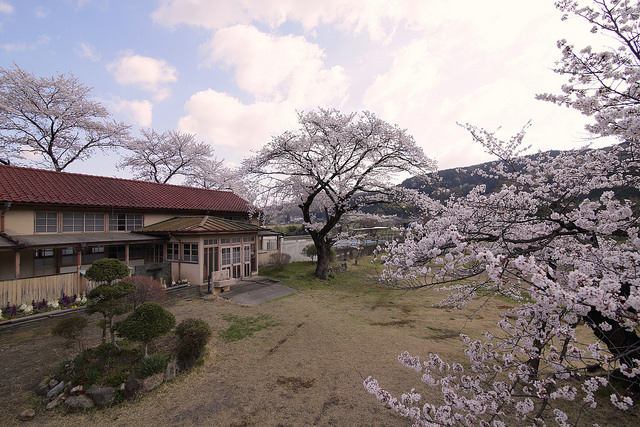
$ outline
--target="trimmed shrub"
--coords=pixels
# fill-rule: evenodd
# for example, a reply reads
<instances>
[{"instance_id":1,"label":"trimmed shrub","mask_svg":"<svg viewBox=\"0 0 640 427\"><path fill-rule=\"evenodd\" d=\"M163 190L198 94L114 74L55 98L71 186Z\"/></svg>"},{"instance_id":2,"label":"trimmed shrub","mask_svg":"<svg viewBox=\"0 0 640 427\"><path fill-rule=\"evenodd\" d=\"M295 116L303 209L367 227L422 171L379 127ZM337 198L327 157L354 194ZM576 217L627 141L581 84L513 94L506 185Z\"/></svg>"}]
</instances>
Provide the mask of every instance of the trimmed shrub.
<instances>
[{"instance_id":1,"label":"trimmed shrub","mask_svg":"<svg viewBox=\"0 0 640 427\"><path fill-rule=\"evenodd\" d=\"M165 334L171 330L175 325L176 321L174 315L170 312L166 310L159 304L151 302L145 302L134 310L128 317L117 325L115 329L119 336L135 341L144 343L144 358L148 357L147 347L150 342L156 338Z\"/></svg>"},{"instance_id":2,"label":"trimmed shrub","mask_svg":"<svg viewBox=\"0 0 640 427\"><path fill-rule=\"evenodd\" d=\"M150 277L142 276L130 276L123 279L125 281L136 284L136 291L133 293L127 296L128 301L133 304L134 309L145 302L164 303L167 299L167 293L165 287L157 280Z\"/></svg>"},{"instance_id":3,"label":"trimmed shrub","mask_svg":"<svg viewBox=\"0 0 640 427\"><path fill-rule=\"evenodd\" d=\"M114 316L126 313L131 309L125 297L129 294L135 292L135 284L128 282L122 281L115 284L104 284L97 287L90 291L88 295L89 302L87 308L87 313L92 314L98 312L102 314L104 318L101 324L103 331L102 338L103 344L106 340L106 330L109 329L111 336L111 343L115 346L115 331L113 321Z\"/></svg>"},{"instance_id":4,"label":"trimmed shrub","mask_svg":"<svg viewBox=\"0 0 640 427\"><path fill-rule=\"evenodd\" d=\"M283 253L275 253L270 255L269 260L271 265L273 265L275 269L282 270L291 262L291 257L289 254Z\"/></svg>"},{"instance_id":5,"label":"trimmed shrub","mask_svg":"<svg viewBox=\"0 0 640 427\"><path fill-rule=\"evenodd\" d=\"M313 261L317 255L317 250L315 246L315 244L311 243L303 248L301 252L304 256L311 258L312 260Z\"/></svg>"},{"instance_id":6,"label":"trimmed shrub","mask_svg":"<svg viewBox=\"0 0 640 427\"><path fill-rule=\"evenodd\" d=\"M69 346L71 346L74 341L78 344L78 348L80 352L84 351L83 330L89 324L85 316L70 316L62 319L53 327L52 332L54 335L62 337L66 339Z\"/></svg>"},{"instance_id":7,"label":"trimmed shrub","mask_svg":"<svg viewBox=\"0 0 640 427\"><path fill-rule=\"evenodd\" d=\"M117 259L109 258L104 258L94 262L88 270L87 270L85 275L88 280L98 282L105 282L106 284L110 284L115 281L127 277L130 273L130 271L126 264L123 263Z\"/></svg>"},{"instance_id":8,"label":"trimmed shrub","mask_svg":"<svg viewBox=\"0 0 640 427\"><path fill-rule=\"evenodd\" d=\"M177 353L177 363L179 368L186 371L191 369L203 355L206 346L212 335L211 327L203 320L190 318L183 321L176 327L176 335L178 336Z\"/></svg>"}]
</instances>

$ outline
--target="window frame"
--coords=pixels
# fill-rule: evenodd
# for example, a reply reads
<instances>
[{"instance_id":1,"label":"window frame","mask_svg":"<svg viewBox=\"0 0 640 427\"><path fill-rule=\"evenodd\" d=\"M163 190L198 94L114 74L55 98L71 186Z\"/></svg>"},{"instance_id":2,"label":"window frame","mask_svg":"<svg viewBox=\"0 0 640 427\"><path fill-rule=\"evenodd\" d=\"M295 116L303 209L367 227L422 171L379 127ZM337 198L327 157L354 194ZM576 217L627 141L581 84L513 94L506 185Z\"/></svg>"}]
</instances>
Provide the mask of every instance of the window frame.
<instances>
[{"instance_id":1,"label":"window frame","mask_svg":"<svg viewBox=\"0 0 640 427\"><path fill-rule=\"evenodd\" d=\"M58 233L58 211L36 211L34 218L34 233ZM44 230L39 230L39 227L44 227ZM44 219L44 223L42 222Z\"/></svg>"}]
</instances>

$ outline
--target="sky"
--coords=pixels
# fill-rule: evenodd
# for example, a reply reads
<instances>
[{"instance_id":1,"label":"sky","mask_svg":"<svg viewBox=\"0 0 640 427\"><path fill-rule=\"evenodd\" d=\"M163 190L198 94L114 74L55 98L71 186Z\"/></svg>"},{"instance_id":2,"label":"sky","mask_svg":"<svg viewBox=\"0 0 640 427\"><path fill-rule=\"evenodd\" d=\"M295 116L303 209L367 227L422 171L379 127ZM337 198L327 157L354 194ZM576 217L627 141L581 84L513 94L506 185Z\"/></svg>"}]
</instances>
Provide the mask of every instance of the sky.
<instances>
[{"instance_id":1,"label":"sky","mask_svg":"<svg viewBox=\"0 0 640 427\"><path fill-rule=\"evenodd\" d=\"M384 120L405 129L441 169L476 164L493 159L456 123L470 123L493 131L507 140L531 120L525 141L533 151L582 147L589 142L584 126L589 119L573 110L535 99L536 93L558 93L564 79L553 72L554 62L561 57L555 42L562 38L577 46L607 42L590 33L588 25L576 18L563 21L552 0L161 0L0 0L0 67L11 68L14 64L35 75L47 77L70 72L92 89L92 97L107 107L115 119L131 125L134 137L141 127L195 134L198 140L211 144L217 157L233 167L262 147L271 137L296 128L298 113L320 108L336 108L344 112L371 111ZM129 178L129 172L116 169L117 152L72 164L66 171Z\"/></svg>"}]
</instances>

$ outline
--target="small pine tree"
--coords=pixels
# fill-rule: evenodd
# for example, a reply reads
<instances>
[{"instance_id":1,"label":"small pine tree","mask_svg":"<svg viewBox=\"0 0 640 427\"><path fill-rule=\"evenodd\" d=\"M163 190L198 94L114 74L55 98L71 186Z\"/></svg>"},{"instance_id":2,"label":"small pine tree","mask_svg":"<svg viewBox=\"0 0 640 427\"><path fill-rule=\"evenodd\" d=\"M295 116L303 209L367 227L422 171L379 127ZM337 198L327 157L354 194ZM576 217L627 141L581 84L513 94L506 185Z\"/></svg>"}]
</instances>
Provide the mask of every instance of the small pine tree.
<instances>
[{"instance_id":1,"label":"small pine tree","mask_svg":"<svg viewBox=\"0 0 640 427\"><path fill-rule=\"evenodd\" d=\"M118 335L127 339L144 343L144 357L148 358L148 344L156 338L168 333L175 325L176 321L174 315L170 312L166 310L159 304L151 302L145 302L138 307L124 320L116 325L116 331Z\"/></svg>"}]
</instances>

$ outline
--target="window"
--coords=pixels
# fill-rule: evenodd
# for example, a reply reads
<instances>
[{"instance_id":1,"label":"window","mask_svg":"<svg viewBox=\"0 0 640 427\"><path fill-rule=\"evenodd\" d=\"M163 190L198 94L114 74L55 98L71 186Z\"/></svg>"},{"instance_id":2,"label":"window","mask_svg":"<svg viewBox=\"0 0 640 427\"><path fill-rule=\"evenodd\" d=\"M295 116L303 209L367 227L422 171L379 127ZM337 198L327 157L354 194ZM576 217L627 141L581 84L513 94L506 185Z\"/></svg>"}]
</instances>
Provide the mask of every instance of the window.
<instances>
[{"instance_id":1,"label":"window","mask_svg":"<svg viewBox=\"0 0 640 427\"><path fill-rule=\"evenodd\" d=\"M239 243L243 240L239 237L236 237L232 238L232 243Z\"/></svg>"},{"instance_id":2,"label":"window","mask_svg":"<svg viewBox=\"0 0 640 427\"><path fill-rule=\"evenodd\" d=\"M68 213L66 212L62 214L62 232L84 232L84 213Z\"/></svg>"},{"instance_id":3,"label":"window","mask_svg":"<svg viewBox=\"0 0 640 427\"><path fill-rule=\"evenodd\" d=\"M162 263L164 258L163 253L163 245L159 244L151 244L147 246L147 254L146 261L152 263Z\"/></svg>"},{"instance_id":4,"label":"window","mask_svg":"<svg viewBox=\"0 0 640 427\"><path fill-rule=\"evenodd\" d=\"M114 246L109 246L107 250L108 252L108 258L115 258L121 260L125 260L125 245L116 245Z\"/></svg>"},{"instance_id":5,"label":"window","mask_svg":"<svg viewBox=\"0 0 640 427\"><path fill-rule=\"evenodd\" d=\"M35 223L35 233L53 233L57 232L57 212L36 212Z\"/></svg>"},{"instance_id":6,"label":"window","mask_svg":"<svg viewBox=\"0 0 640 427\"><path fill-rule=\"evenodd\" d=\"M251 236L253 237L244 237L243 240L245 242L254 242L255 240L255 236Z\"/></svg>"},{"instance_id":7,"label":"window","mask_svg":"<svg viewBox=\"0 0 640 427\"><path fill-rule=\"evenodd\" d=\"M239 247L233 247L233 264L237 264L241 262L241 248Z\"/></svg>"},{"instance_id":8,"label":"window","mask_svg":"<svg viewBox=\"0 0 640 427\"><path fill-rule=\"evenodd\" d=\"M217 245L217 239L204 239L204 245L206 246Z\"/></svg>"},{"instance_id":9,"label":"window","mask_svg":"<svg viewBox=\"0 0 640 427\"><path fill-rule=\"evenodd\" d=\"M177 243L168 243L167 246L167 261L172 261L176 262L179 261L179 244Z\"/></svg>"},{"instance_id":10,"label":"window","mask_svg":"<svg viewBox=\"0 0 640 427\"><path fill-rule=\"evenodd\" d=\"M109 231L129 231L137 229L142 227L142 214L109 214Z\"/></svg>"},{"instance_id":11,"label":"window","mask_svg":"<svg viewBox=\"0 0 640 427\"><path fill-rule=\"evenodd\" d=\"M77 248L71 247L67 248L62 248L61 251L61 264L62 266L66 266L77 265L78 261L76 249Z\"/></svg>"},{"instance_id":12,"label":"window","mask_svg":"<svg viewBox=\"0 0 640 427\"><path fill-rule=\"evenodd\" d=\"M222 266L227 266L231 264L231 248L222 248L221 252L222 252L221 262Z\"/></svg>"},{"instance_id":13,"label":"window","mask_svg":"<svg viewBox=\"0 0 640 427\"><path fill-rule=\"evenodd\" d=\"M104 214L100 213L85 213L84 216L85 230L83 231L90 232L104 232L105 228L104 218Z\"/></svg>"},{"instance_id":14,"label":"window","mask_svg":"<svg viewBox=\"0 0 640 427\"><path fill-rule=\"evenodd\" d=\"M198 261L198 244L196 243L187 243L183 244L183 261L186 262L197 263Z\"/></svg>"},{"instance_id":15,"label":"window","mask_svg":"<svg viewBox=\"0 0 640 427\"><path fill-rule=\"evenodd\" d=\"M34 251L34 266L37 267L53 265L55 264L55 255L53 249L38 249Z\"/></svg>"},{"instance_id":16,"label":"window","mask_svg":"<svg viewBox=\"0 0 640 427\"><path fill-rule=\"evenodd\" d=\"M130 245L129 250L129 258L130 260L135 259L143 259L144 257L144 246L140 244L136 244L138 245Z\"/></svg>"},{"instance_id":17,"label":"window","mask_svg":"<svg viewBox=\"0 0 640 427\"><path fill-rule=\"evenodd\" d=\"M230 238L221 238L220 241L221 244L229 244L230 242Z\"/></svg>"},{"instance_id":18,"label":"window","mask_svg":"<svg viewBox=\"0 0 640 427\"><path fill-rule=\"evenodd\" d=\"M104 258L104 246L89 246L84 249L83 258L83 264L91 264L95 261Z\"/></svg>"}]
</instances>

